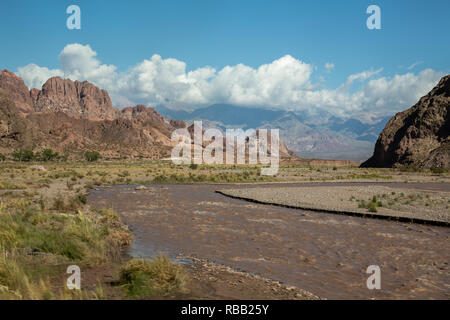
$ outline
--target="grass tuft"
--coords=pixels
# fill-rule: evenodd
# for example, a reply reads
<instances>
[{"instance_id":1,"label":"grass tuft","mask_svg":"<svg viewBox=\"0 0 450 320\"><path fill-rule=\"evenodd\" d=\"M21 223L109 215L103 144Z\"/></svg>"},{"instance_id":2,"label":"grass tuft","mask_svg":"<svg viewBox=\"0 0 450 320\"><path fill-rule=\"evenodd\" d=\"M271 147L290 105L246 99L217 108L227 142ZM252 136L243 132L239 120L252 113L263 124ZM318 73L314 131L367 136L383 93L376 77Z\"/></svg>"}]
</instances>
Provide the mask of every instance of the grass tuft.
<instances>
[{"instance_id":1,"label":"grass tuft","mask_svg":"<svg viewBox=\"0 0 450 320\"><path fill-rule=\"evenodd\" d=\"M120 282L126 289L129 295L135 297L139 296L141 297L145 296L162 295L172 294L184 288L185 282L185 273L182 266L172 262L168 257L160 256L151 261L140 259L136 259L130 260L127 264L123 266L120 272Z\"/></svg>"}]
</instances>

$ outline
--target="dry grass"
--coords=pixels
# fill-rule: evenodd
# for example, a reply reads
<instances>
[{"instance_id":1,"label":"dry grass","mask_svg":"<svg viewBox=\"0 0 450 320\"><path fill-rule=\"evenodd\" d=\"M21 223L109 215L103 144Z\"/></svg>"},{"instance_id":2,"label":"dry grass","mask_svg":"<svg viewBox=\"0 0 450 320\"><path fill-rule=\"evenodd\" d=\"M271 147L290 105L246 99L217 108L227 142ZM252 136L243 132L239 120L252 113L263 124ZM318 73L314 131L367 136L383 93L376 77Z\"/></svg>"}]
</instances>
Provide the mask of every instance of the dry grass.
<instances>
[{"instance_id":1,"label":"dry grass","mask_svg":"<svg viewBox=\"0 0 450 320\"><path fill-rule=\"evenodd\" d=\"M94 294L69 292L62 289L58 290L51 289L49 278L54 275L55 270L62 270L70 264L74 264L85 267L103 265L115 260L120 257L122 248L130 244L131 240L128 230L121 224L117 214L110 210L102 210L98 212L88 211L84 212L80 211L76 214L69 214L44 210L32 202L23 199L13 201L3 202L0 207L0 299L57 299L94 297Z\"/></svg>"},{"instance_id":2,"label":"dry grass","mask_svg":"<svg viewBox=\"0 0 450 320\"><path fill-rule=\"evenodd\" d=\"M136 259L130 260L127 264L122 267L120 274L120 282L130 296L134 297L157 296L162 296L175 293L183 289L185 284L186 274L181 265L174 263L168 258L164 256L160 256L151 261L149 261L142 259Z\"/></svg>"}]
</instances>

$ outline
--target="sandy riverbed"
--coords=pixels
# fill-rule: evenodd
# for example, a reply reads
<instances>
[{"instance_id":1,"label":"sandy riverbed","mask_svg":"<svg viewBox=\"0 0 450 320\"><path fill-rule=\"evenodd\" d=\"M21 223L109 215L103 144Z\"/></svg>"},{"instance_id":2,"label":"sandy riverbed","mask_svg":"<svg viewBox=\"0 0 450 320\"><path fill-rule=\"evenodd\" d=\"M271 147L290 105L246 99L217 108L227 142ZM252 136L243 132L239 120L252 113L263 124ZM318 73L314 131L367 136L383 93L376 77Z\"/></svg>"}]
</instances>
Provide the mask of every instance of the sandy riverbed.
<instances>
[{"instance_id":1,"label":"sandy riverbed","mask_svg":"<svg viewBox=\"0 0 450 320\"><path fill-rule=\"evenodd\" d=\"M246 199L263 203L280 205L305 209L320 210L341 213L355 213L365 215L381 216L408 219L450 223L450 193L442 191L433 191L416 189L398 188L387 186L342 186L338 185L330 187L317 186L311 187L297 187L246 188L218 190L223 194L242 199ZM375 202L370 209L370 202Z\"/></svg>"}]
</instances>

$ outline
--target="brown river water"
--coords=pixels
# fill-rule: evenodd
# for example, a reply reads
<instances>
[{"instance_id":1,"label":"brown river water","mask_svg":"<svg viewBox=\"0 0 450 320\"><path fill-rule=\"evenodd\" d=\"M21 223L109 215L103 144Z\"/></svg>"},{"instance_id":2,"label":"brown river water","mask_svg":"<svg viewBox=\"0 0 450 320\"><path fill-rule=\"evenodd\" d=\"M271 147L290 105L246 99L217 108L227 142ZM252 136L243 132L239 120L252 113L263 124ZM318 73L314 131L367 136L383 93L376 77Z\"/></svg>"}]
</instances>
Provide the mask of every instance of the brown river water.
<instances>
[{"instance_id":1,"label":"brown river water","mask_svg":"<svg viewBox=\"0 0 450 320\"><path fill-rule=\"evenodd\" d=\"M256 274L307 290L323 298L336 299L450 299L449 243L450 228L346 216L257 204L229 198L214 192L218 189L252 187L244 185L197 185L150 185L147 190L135 191L135 186L123 186L107 187L93 190L89 196L89 203L96 207L110 207L119 212L124 222L130 226L135 238L129 254L149 258L161 253L173 257L194 257L209 260L229 266L238 270ZM381 290L369 290L366 285L367 277L366 270L369 265L378 265L381 270ZM393 187L421 188L431 190L446 190L450 188L448 184L398 184L388 184ZM347 185L363 185L363 183L347 183ZM322 187L328 183L313 184ZM270 183L263 186L270 188Z\"/></svg>"}]
</instances>

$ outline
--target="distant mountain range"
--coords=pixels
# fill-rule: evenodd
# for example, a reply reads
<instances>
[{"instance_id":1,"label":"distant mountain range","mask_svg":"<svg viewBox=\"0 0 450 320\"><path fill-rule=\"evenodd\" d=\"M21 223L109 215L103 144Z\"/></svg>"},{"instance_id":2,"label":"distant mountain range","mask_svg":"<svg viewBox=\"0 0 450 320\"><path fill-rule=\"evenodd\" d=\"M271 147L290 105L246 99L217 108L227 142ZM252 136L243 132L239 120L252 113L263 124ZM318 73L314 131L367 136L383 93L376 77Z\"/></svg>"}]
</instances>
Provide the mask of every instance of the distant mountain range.
<instances>
[{"instance_id":1,"label":"distant mountain range","mask_svg":"<svg viewBox=\"0 0 450 320\"><path fill-rule=\"evenodd\" d=\"M245 129L254 128L276 128L280 129L281 140L286 143L287 147L301 157L311 158L336 159L359 161L364 161L370 157L379 134L392 116L381 118L373 124L364 123L357 119L343 119L330 114L312 115L305 113L270 109L262 107L254 108L225 104L215 104L210 106L192 111L174 110L162 105L155 108L160 114L167 118L181 120L190 123L196 120L203 120L205 127L218 127L222 129L233 127Z\"/></svg>"}]
</instances>

